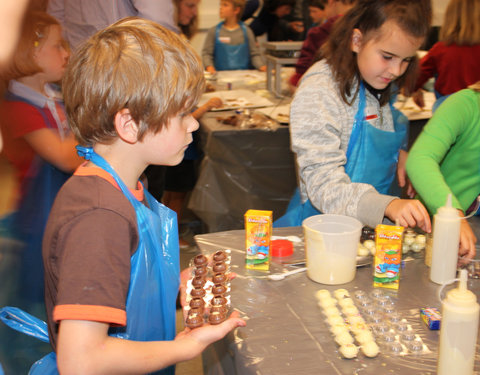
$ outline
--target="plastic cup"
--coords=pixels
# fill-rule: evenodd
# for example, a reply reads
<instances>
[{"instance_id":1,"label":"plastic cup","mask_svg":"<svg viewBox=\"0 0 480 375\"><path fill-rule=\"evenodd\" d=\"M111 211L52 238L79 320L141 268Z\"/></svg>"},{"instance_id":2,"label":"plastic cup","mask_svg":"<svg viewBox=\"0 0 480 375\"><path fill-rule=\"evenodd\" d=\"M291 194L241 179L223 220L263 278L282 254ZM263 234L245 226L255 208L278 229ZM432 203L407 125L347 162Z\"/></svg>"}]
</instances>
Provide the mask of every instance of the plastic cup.
<instances>
[{"instance_id":1,"label":"plastic cup","mask_svg":"<svg viewBox=\"0 0 480 375\"><path fill-rule=\"evenodd\" d=\"M356 271L356 262L357 250L362 228L361 222L354 218L341 215L327 214L311 216L304 220L302 224L304 232L307 272L308 277L314 281L323 284L334 285L348 283L354 279Z\"/></svg>"},{"instance_id":2,"label":"plastic cup","mask_svg":"<svg viewBox=\"0 0 480 375\"><path fill-rule=\"evenodd\" d=\"M468 277L472 279L480 279L480 259L474 259L466 260L461 257L459 257L458 264L460 265L460 269L466 268L468 272ZM479 250L478 246L476 247L477 255L479 252Z\"/></svg>"}]
</instances>

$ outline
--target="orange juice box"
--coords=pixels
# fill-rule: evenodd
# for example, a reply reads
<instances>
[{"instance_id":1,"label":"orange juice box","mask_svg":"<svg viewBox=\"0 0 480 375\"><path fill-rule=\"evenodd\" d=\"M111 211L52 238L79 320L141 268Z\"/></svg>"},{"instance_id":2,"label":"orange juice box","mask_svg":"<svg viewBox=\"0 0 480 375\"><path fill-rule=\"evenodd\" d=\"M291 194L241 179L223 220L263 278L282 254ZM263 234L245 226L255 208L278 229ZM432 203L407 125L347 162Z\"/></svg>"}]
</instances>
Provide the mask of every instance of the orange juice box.
<instances>
[{"instance_id":1,"label":"orange juice box","mask_svg":"<svg viewBox=\"0 0 480 375\"><path fill-rule=\"evenodd\" d=\"M376 250L374 260L374 273L373 277L374 281L374 287L383 287L393 289L398 289L399 287L400 270L402 250L402 243L404 228L400 226L384 225L377 225L375 230L376 234L376 241L375 239Z\"/></svg>"},{"instance_id":2,"label":"orange juice box","mask_svg":"<svg viewBox=\"0 0 480 375\"><path fill-rule=\"evenodd\" d=\"M246 268L249 269L265 271L269 270L270 252L270 240L272 232L272 211L254 210L248 210L245 214L246 249Z\"/></svg>"}]
</instances>

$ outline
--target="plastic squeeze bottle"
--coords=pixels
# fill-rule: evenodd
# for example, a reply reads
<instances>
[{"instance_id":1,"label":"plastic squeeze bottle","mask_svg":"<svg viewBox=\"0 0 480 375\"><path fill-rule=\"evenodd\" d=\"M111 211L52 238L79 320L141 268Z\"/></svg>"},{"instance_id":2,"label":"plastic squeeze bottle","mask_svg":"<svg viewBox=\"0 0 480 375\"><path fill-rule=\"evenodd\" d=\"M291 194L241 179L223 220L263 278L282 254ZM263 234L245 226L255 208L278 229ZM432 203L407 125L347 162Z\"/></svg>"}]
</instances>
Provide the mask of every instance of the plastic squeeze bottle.
<instances>
[{"instance_id":1,"label":"plastic squeeze bottle","mask_svg":"<svg viewBox=\"0 0 480 375\"><path fill-rule=\"evenodd\" d=\"M440 340L437 375L469 375L473 374L480 308L476 298L475 294L467 289L467 270L461 270L458 287L448 292L446 297L442 302L442 318L440 330Z\"/></svg>"},{"instance_id":2,"label":"plastic squeeze bottle","mask_svg":"<svg viewBox=\"0 0 480 375\"><path fill-rule=\"evenodd\" d=\"M439 208L434 218L432 256L430 272L430 280L439 284L443 284L451 280L455 279L457 266L460 231L460 217L456 208L452 207L451 196L449 193L445 206Z\"/></svg>"}]
</instances>

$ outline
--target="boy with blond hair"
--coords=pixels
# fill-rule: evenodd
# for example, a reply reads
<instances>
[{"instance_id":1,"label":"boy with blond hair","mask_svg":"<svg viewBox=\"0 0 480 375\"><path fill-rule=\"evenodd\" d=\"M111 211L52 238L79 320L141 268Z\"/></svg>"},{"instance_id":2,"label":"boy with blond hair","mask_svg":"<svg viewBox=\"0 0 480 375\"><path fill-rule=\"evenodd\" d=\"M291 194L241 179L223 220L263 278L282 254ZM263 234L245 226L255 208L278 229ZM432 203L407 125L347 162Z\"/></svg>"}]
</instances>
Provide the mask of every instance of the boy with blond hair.
<instances>
[{"instance_id":1,"label":"boy with blond hair","mask_svg":"<svg viewBox=\"0 0 480 375\"><path fill-rule=\"evenodd\" d=\"M220 17L224 20L209 30L205 40L202 52L203 63L207 71L213 74L218 70L244 70L253 67L261 71L266 71L266 66L260 53L256 43L255 37L251 29L240 20L245 6L246 0L220 0Z\"/></svg>"},{"instance_id":2,"label":"boy with blond hair","mask_svg":"<svg viewBox=\"0 0 480 375\"><path fill-rule=\"evenodd\" d=\"M135 18L126 18L99 32L83 44L69 63L63 82L66 109L70 125L79 143L79 152L87 160L64 185L57 197L48 222L43 243L43 256L46 278L46 301L49 335L60 373L129 373L142 374L161 370L166 374L174 374L173 364L198 356L206 346L223 337L234 328L246 323L235 314L218 326L207 325L193 330L187 328L175 337L175 302L180 282L177 223L174 213L153 199L139 181L140 175L149 164L174 165L180 162L198 124L190 114L204 87L202 70L198 56L180 37L153 22Z\"/></svg>"}]
</instances>

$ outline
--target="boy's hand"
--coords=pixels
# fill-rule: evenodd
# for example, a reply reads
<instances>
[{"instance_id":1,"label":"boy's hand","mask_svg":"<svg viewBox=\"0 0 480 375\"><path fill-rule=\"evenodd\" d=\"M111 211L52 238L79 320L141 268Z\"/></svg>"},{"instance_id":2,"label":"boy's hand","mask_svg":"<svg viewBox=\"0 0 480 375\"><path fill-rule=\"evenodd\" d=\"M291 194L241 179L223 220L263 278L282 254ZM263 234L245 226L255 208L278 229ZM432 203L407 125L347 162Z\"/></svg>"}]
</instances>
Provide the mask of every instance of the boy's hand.
<instances>
[{"instance_id":1,"label":"boy's hand","mask_svg":"<svg viewBox=\"0 0 480 375\"><path fill-rule=\"evenodd\" d=\"M180 285L179 289L180 297L180 303L182 307L186 307L186 294L187 284L188 280L192 277L192 267L188 267L190 268L185 268L180 274Z\"/></svg>"},{"instance_id":2,"label":"boy's hand","mask_svg":"<svg viewBox=\"0 0 480 375\"><path fill-rule=\"evenodd\" d=\"M385 210L385 216L394 222L398 221L399 225L406 227L411 227L413 228L417 226L427 233L431 233L431 223L429 215L426 209L420 201L409 199L395 199L389 203Z\"/></svg>"},{"instance_id":3,"label":"boy's hand","mask_svg":"<svg viewBox=\"0 0 480 375\"><path fill-rule=\"evenodd\" d=\"M238 311L234 311L227 320L217 325L205 324L201 327L193 329L187 328L183 331L177 334L174 341L182 340L182 347L187 346L193 358L198 355L210 344L221 339L232 330L238 327L245 327L246 323L244 319L240 318Z\"/></svg>"},{"instance_id":4,"label":"boy's hand","mask_svg":"<svg viewBox=\"0 0 480 375\"><path fill-rule=\"evenodd\" d=\"M474 258L476 253L476 249L475 245L477 241L476 237L471 228L467 220L463 218L463 212L459 215L462 217L461 221L460 232L459 255L464 257L465 260L469 260Z\"/></svg>"},{"instance_id":5,"label":"boy's hand","mask_svg":"<svg viewBox=\"0 0 480 375\"><path fill-rule=\"evenodd\" d=\"M216 72L216 70L214 66L207 66L206 69L206 71L212 74L215 74Z\"/></svg>"}]
</instances>

